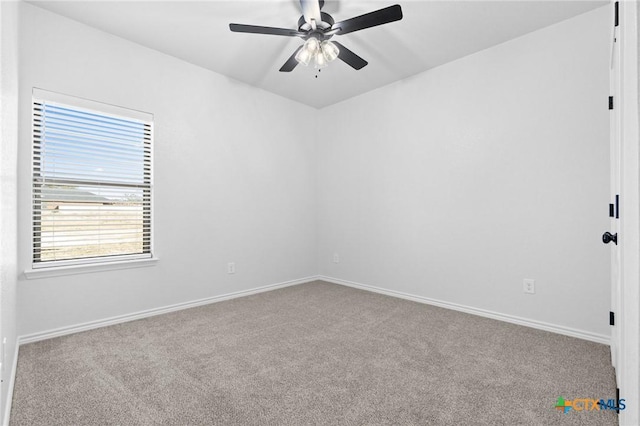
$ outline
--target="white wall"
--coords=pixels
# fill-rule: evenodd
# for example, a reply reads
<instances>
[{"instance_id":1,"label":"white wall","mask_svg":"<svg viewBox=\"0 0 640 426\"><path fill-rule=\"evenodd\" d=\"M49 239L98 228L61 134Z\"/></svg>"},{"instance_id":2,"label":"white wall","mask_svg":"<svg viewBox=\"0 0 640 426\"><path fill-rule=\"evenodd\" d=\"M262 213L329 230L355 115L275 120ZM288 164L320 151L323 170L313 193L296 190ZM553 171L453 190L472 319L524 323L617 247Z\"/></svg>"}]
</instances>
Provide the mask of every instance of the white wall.
<instances>
[{"instance_id":1,"label":"white wall","mask_svg":"<svg viewBox=\"0 0 640 426\"><path fill-rule=\"evenodd\" d=\"M609 118L607 109L610 11L604 7L322 110L319 119L332 125L332 136L318 141L319 169L319 271L326 276L548 323L601 335L609 336L608 313L610 308L609 249L600 242L600 235L608 229L609 177ZM523 278L536 279L536 295L523 294ZM331 262L334 251L340 254L340 264Z\"/></svg>"},{"instance_id":2,"label":"white wall","mask_svg":"<svg viewBox=\"0 0 640 426\"><path fill-rule=\"evenodd\" d=\"M12 371L15 360L17 340L16 297L17 289L17 230L17 168L18 134L18 9L14 3L0 2L0 94L0 163L0 342L6 339L6 346L0 349L4 351L4 358L1 371L2 381L0 388L0 423L8 409L8 398L13 380Z\"/></svg>"},{"instance_id":3,"label":"white wall","mask_svg":"<svg viewBox=\"0 0 640 426\"><path fill-rule=\"evenodd\" d=\"M312 109L99 31L27 4L22 4L20 20L20 69L19 226L19 272L30 268L30 110L31 92L34 87L153 113L155 118L155 250L160 262L152 267L31 280L20 277L18 302L19 334L24 335L198 299L306 277L316 273L315 190L315 142L303 137L314 124ZM236 262L236 275L226 274L226 263Z\"/></svg>"},{"instance_id":4,"label":"white wall","mask_svg":"<svg viewBox=\"0 0 640 426\"><path fill-rule=\"evenodd\" d=\"M0 388L0 423L4 420L4 415L8 408L6 403L12 380L11 374L15 359L17 336L16 311L17 243L17 159L18 137L18 47L17 7L13 2L0 2L0 93L2 94L0 104L0 272L0 343L5 339L7 343L4 349L4 360L1 373L2 381Z\"/></svg>"},{"instance_id":5,"label":"white wall","mask_svg":"<svg viewBox=\"0 0 640 426\"><path fill-rule=\"evenodd\" d=\"M321 274L608 336L609 284L608 248L598 241L607 226L608 182L608 13L605 7L320 111L306 107L28 5L21 4L20 44L19 271L30 268L29 220L30 112L31 89L36 87L155 113L156 129L155 246L161 262L155 267L32 280L19 279L19 335L24 335L304 277ZM317 123L334 123L330 138L302 139ZM522 278L536 278L537 294L522 294ZM226 275L226 262L236 261L237 274ZM342 256L339 265L331 262L334 251Z\"/></svg>"}]
</instances>

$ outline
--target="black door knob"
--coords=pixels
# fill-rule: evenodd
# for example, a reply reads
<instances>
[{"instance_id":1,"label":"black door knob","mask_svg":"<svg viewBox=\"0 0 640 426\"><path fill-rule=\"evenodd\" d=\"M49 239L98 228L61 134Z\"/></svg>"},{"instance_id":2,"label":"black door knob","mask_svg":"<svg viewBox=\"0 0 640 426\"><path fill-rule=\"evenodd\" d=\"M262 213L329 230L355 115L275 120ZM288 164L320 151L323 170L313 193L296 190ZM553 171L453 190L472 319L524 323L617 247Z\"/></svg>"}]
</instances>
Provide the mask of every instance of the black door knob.
<instances>
[{"instance_id":1,"label":"black door knob","mask_svg":"<svg viewBox=\"0 0 640 426\"><path fill-rule=\"evenodd\" d=\"M605 232L602 237L602 239L603 243L607 244L610 242L614 242L617 246L617 232L616 234L612 234L609 232Z\"/></svg>"}]
</instances>

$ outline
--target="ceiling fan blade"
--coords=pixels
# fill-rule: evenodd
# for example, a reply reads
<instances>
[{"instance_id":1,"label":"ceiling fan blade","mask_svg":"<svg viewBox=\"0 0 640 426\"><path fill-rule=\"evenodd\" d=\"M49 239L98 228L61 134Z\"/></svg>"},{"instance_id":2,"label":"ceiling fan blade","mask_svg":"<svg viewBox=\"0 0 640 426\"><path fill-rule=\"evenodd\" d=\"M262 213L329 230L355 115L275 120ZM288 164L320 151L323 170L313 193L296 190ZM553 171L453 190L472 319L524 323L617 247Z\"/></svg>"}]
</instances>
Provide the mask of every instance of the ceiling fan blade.
<instances>
[{"instance_id":1,"label":"ceiling fan blade","mask_svg":"<svg viewBox=\"0 0 640 426\"><path fill-rule=\"evenodd\" d=\"M369 63L359 56L336 41L331 41L338 47L339 51L338 58L350 66L357 70L361 69Z\"/></svg>"},{"instance_id":2,"label":"ceiling fan blade","mask_svg":"<svg viewBox=\"0 0 640 426\"><path fill-rule=\"evenodd\" d=\"M291 56L283 65L279 70L281 72L290 72L297 66L298 62L295 58L296 54L304 47L301 44Z\"/></svg>"},{"instance_id":3,"label":"ceiling fan blade","mask_svg":"<svg viewBox=\"0 0 640 426\"><path fill-rule=\"evenodd\" d=\"M264 34L286 36L299 36L301 37L307 35L304 33L296 30L281 28L258 26L252 25L238 24L231 23L229 26L232 32Z\"/></svg>"},{"instance_id":4,"label":"ceiling fan blade","mask_svg":"<svg viewBox=\"0 0 640 426\"><path fill-rule=\"evenodd\" d=\"M392 22L401 20L403 16L401 6L399 5L394 5L382 9L339 22L333 24L332 29L340 28L340 31L336 34L340 35Z\"/></svg>"},{"instance_id":5,"label":"ceiling fan blade","mask_svg":"<svg viewBox=\"0 0 640 426\"><path fill-rule=\"evenodd\" d=\"M320 10L320 0L300 0L300 2L302 13L306 22L311 24L311 20L315 20L316 23L322 22Z\"/></svg>"}]
</instances>

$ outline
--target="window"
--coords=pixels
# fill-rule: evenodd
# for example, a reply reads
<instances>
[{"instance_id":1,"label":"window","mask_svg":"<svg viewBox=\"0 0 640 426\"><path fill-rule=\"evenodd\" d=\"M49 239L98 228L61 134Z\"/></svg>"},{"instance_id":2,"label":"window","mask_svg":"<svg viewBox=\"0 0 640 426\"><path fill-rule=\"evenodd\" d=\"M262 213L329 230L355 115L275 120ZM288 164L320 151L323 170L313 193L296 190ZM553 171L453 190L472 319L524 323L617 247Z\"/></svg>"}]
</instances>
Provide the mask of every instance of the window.
<instances>
[{"instance_id":1,"label":"window","mask_svg":"<svg viewBox=\"0 0 640 426\"><path fill-rule=\"evenodd\" d=\"M152 257L152 123L148 114L55 94L34 89L33 116L33 268L145 258Z\"/></svg>"}]
</instances>

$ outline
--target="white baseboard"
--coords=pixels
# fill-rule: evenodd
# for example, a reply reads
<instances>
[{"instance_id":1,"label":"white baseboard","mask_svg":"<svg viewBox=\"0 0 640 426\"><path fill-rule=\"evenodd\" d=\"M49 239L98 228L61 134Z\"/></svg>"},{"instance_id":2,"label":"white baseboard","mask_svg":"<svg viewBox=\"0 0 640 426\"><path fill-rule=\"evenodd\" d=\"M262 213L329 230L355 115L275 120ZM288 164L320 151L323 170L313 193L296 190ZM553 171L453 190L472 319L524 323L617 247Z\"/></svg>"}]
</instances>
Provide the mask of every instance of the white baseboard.
<instances>
[{"instance_id":1,"label":"white baseboard","mask_svg":"<svg viewBox=\"0 0 640 426\"><path fill-rule=\"evenodd\" d=\"M520 325L608 345L611 343L609 336L535 320L434 299L368 285L327 276L317 275L251 289L167 306L70 326L35 333L19 337L17 346L38 341L126 322L176 311L259 293L318 280L360 289L390 296L427 304Z\"/></svg>"},{"instance_id":2,"label":"white baseboard","mask_svg":"<svg viewBox=\"0 0 640 426\"><path fill-rule=\"evenodd\" d=\"M58 328L41 332L20 336L18 340L18 345L30 343L71 334L121 323L186 309L250 295L261 293L317 280L318 276L307 277L288 281L222 295L161 307L108 318L65 327Z\"/></svg>"},{"instance_id":3,"label":"white baseboard","mask_svg":"<svg viewBox=\"0 0 640 426\"><path fill-rule=\"evenodd\" d=\"M4 426L9 426L10 417L15 379L17 371L18 354L19 350L19 344L16 340L14 355L11 370L9 374L9 383L4 408L4 412L2 424Z\"/></svg>"},{"instance_id":4,"label":"white baseboard","mask_svg":"<svg viewBox=\"0 0 640 426\"><path fill-rule=\"evenodd\" d=\"M607 345L611 345L609 336L558 325L482 309L405 293L368 285L321 275L317 279L328 282L395 297L431 305L502 321L537 329L586 340Z\"/></svg>"}]
</instances>

